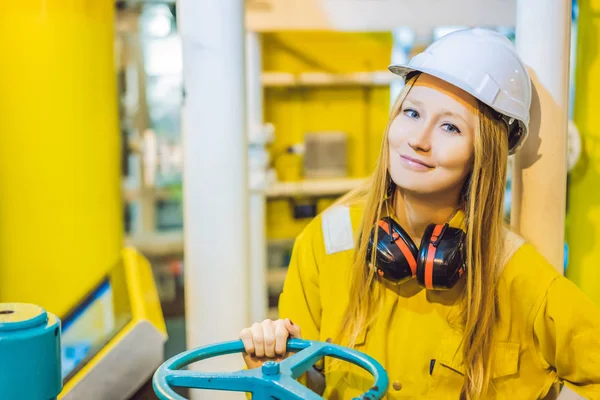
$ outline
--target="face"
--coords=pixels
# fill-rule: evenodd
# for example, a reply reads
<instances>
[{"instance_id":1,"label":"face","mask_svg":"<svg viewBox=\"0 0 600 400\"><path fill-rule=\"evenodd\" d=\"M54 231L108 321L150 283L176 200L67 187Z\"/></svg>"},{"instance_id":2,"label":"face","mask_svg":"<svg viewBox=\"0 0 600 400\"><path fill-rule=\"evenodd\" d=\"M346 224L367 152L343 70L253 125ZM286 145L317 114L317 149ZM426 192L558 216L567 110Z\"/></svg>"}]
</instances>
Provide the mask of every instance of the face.
<instances>
[{"instance_id":1,"label":"face","mask_svg":"<svg viewBox=\"0 0 600 400\"><path fill-rule=\"evenodd\" d=\"M389 170L393 181L400 188L413 193L423 195L458 196L465 180L472 167L474 134L477 121L477 106L475 98L458 88L430 75L421 74L408 94L390 127L388 135L390 156Z\"/></svg>"}]
</instances>

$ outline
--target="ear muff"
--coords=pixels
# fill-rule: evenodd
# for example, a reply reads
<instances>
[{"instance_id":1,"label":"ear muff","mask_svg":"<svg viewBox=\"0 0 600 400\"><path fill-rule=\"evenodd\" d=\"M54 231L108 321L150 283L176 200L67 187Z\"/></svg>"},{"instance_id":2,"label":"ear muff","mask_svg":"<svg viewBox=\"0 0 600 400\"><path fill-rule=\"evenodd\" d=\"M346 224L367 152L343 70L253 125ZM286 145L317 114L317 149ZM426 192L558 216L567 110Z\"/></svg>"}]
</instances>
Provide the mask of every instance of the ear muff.
<instances>
[{"instance_id":1,"label":"ear muff","mask_svg":"<svg viewBox=\"0 0 600 400\"><path fill-rule=\"evenodd\" d=\"M524 129L519 125L518 121L514 121L512 125L509 125L508 144L509 153L514 152L523 141L522 137L525 133Z\"/></svg>"},{"instance_id":2,"label":"ear muff","mask_svg":"<svg viewBox=\"0 0 600 400\"><path fill-rule=\"evenodd\" d=\"M395 221L389 217L384 217L372 228L367 251L367 263L371 263L372 251L376 248L375 265L378 275L395 283L402 283L416 276L420 285L430 290L446 290L452 288L466 271L463 251L465 235L463 230L444 225L429 225L425 231L421 241L420 249L418 249L406 231ZM377 244L374 243L374 236L376 229L378 233Z\"/></svg>"},{"instance_id":3,"label":"ear muff","mask_svg":"<svg viewBox=\"0 0 600 400\"><path fill-rule=\"evenodd\" d=\"M418 250L416 246L404 229L395 221L391 217L386 217L378 221L371 232L367 254L367 263L371 263L372 251L376 247L375 265L378 275L396 283L401 283L416 276L417 270L417 258ZM374 237L376 228L378 231L378 236L376 246L374 243Z\"/></svg>"},{"instance_id":4,"label":"ear muff","mask_svg":"<svg viewBox=\"0 0 600 400\"><path fill-rule=\"evenodd\" d=\"M465 232L460 229L451 227L447 224L443 225L435 225L433 224L428 226L423 235L418 255L417 270L416 276L419 283L427 289L434 290L446 290L451 288L455 285L466 270L464 252L464 248Z\"/></svg>"}]
</instances>

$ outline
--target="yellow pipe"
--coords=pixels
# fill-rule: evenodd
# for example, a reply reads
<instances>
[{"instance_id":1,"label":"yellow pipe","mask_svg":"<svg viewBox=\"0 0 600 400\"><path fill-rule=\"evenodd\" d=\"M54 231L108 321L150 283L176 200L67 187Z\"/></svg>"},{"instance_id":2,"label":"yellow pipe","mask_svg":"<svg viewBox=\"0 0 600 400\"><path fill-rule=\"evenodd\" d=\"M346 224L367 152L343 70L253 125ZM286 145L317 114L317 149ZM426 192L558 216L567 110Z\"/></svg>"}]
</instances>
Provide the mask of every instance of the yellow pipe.
<instances>
[{"instance_id":1,"label":"yellow pipe","mask_svg":"<svg viewBox=\"0 0 600 400\"><path fill-rule=\"evenodd\" d=\"M600 305L600 223L600 115L597 110L600 106L600 59L597 54L600 44L600 0L579 1L579 13L575 78L574 121L581 133L583 145L582 157L572 172L570 182L566 234L569 247L569 262L567 270L567 277L574 281L591 298Z\"/></svg>"},{"instance_id":2,"label":"yellow pipe","mask_svg":"<svg viewBox=\"0 0 600 400\"><path fill-rule=\"evenodd\" d=\"M114 0L22 0L4 3L0 15L0 247L0 302L10 301L35 303L62 317L119 261L122 244L122 221L121 217L119 143L116 82L114 63Z\"/></svg>"}]
</instances>

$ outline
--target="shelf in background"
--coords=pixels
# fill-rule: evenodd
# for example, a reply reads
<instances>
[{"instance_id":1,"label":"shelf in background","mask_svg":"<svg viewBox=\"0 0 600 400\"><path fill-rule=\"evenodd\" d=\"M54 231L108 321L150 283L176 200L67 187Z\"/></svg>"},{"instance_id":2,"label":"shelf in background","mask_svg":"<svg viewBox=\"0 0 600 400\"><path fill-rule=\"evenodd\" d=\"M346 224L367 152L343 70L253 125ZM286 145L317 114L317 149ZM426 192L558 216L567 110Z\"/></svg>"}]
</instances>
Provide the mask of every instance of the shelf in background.
<instances>
[{"instance_id":1,"label":"shelf in background","mask_svg":"<svg viewBox=\"0 0 600 400\"><path fill-rule=\"evenodd\" d=\"M269 246L290 247L290 249L293 245L295 241L295 237L293 238L267 238L266 241L268 246Z\"/></svg>"},{"instance_id":2,"label":"shelf in background","mask_svg":"<svg viewBox=\"0 0 600 400\"><path fill-rule=\"evenodd\" d=\"M302 86L389 86L394 81L402 78L388 71L377 71L375 72L366 72L344 73L337 74L335 73L323 73L319 72L301 73L297 74L282 72L264 72L262 75L262 83L264 87L279 87Z\"/></svg>"},{"instance_id":3,"label":"shelf in background","mask_svg":"<svg viewBox=\"0 0 600 400\"><path fill-rule=\"evenodd\" d=\"M172 193L168 190L164 188L155 188L137 189L123 188L122 194L124 202L132 202L140 199L144 196L150 196L156 200L168 200L174 197Z\"/></svg>"},{"instance_id":4,"label":"shelf in background","mask_svg":"<svg viewBox=\"0 0 600 400\"><path fill-rule=\"evenodd\" d=\"M137 234L125 238L126 245L134 247L143 254L150 257L159 257L167 255L181 254L184 250L184 238L183 231L174 231L172 232L156 232L144 234Z\"/></svg>"},{"instance_id":5,"label":"shelf in background","mask_svg":"<svg viewBox=\"0 0 600 400\"><path fill-rule=\"evenodd\" d=\"M265 191L266 198L277 198L299 196L334 196L344 194L356 188L367 180L364 178L338 178L316 179L317 178L297 181L281 182L275 182L269 185ZM174 197L171 193L164 189L147 189L146 194L151 194L154 200L167 200ZM124 201L131 202L140 199L144 194L141 190L123 190Z\"/></svg>"},{"instance_id":6,"label":"shelf in background","mask_svg":"<svg viewBox=\"0 0 600 400\"><path fill-rule=\"evenodd\" d=\"M366 181L364 178L340 178L338 179L309 179L300 181L288 182L277 182L270 185L266 190L266 196L271 199L276 198L281 198L301 196L337 196L342 195L358 187Z\"/></svg>"}]
</instances>

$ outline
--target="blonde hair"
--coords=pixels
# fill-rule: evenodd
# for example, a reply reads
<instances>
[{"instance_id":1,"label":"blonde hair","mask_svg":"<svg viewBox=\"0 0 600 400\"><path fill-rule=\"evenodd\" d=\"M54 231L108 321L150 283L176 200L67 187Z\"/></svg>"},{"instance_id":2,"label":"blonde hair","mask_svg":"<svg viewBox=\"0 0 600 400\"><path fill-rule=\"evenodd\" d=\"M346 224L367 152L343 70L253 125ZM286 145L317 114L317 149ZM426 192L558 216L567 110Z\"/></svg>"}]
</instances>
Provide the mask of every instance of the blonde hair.
<instances>
[{"instance_id":1,"label":"blonde hair","mask_svg":"<svg viewBox=\"0 0 600 400\"><path fill-rule=\"evenodd\" d=\"M498 315L496 282L501 267L503 212L508 153L508 142L506 126L487 105L478 102L477 112L478 120L474 137L474 153L472 170L465 181L462 197L465 215L467 279L461 305L460 326L463 332L463 353L466 372L461 397L469 400L483 398L490 389L491 371L493 352L494 328ZM390 189L388 132L391 124L417 77L413 76L407 82L392 108L382 144L378 163L368 183L340 199L336 204L363 204L364 212L358 235L351 281L351 298L341 324L337 340L350 347L354 346L360 332L375 321L381 301L381 285L375 284L381 280L372 268L367 267L367 249L372 227L381 216L383 207ZM371 252L370 264L375 264L375 252Z\"/></svg>"}]
</instances>

